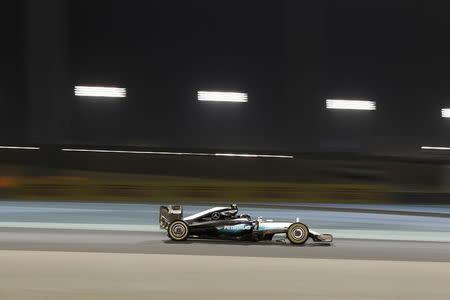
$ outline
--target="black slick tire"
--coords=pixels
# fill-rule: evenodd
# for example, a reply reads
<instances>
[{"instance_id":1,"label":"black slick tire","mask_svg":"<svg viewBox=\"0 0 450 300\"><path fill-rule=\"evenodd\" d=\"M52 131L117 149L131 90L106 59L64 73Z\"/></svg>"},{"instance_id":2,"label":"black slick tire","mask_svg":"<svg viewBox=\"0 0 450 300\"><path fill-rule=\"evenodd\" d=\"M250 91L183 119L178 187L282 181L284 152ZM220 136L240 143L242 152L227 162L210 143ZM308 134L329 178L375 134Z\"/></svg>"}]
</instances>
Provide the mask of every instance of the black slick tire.
<instances>
[{"instance_id":1,"label":"black slick tire","mask_svg":"<svg viewBox=\"0 0 450 300\"><path fill-rule=\"evenodd\" d=\"M176 241L184 241L188 238L189 234L189 227L187 223L181 220L176 220L169 225L168 230L168 235L171 240Z\"/></svg>"},{"instance_id":2,"label":"black slick tire","mask_svg":"<svg viewBox=\"0 0 450 300\"><path fill-rule=\"evenodd\" d=\"M307 226L305 224L296 222L290 225L287 231L286 235L289 241L293 244L297 245L301 245L305 243L308 240L309 236L309 230Z\"/></svg>"}]
</instances>

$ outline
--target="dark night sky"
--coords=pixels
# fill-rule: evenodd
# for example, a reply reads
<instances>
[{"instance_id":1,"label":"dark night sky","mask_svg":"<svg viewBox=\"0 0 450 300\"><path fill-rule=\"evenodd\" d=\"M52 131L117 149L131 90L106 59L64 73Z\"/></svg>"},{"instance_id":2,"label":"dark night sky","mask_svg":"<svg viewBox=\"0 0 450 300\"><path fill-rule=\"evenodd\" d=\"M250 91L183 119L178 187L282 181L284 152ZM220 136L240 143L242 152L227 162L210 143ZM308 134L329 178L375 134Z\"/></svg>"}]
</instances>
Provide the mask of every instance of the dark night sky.
<instances>
[{"instance_id":1,"label":"dark night sky","mask_svg":"<svg viewBox=\"0 0 450 300\"><path fill-rule=\"evenodd\" d=\"M59 113L65 122L62 141L81 144L140 145L167 148L211 148L294 151L347 150L367 151L377 149L394 152L429 144L450 145L448 120L440 118L440 108L450 106L450 82L449 1L392 1L260 1L231 0L223 1L150 1L78 0L68 2L65 20L67 27L67 45L61 46L61 51L69 50L62 56L67 58L60 67L67 70L68 90L76 84L98 84L125 86L128 90L128 99L103 102L64 96L59 98L69 109ZM31 136L29 116L34 114L29 101L36 101L26 88L27 52L30 36L27 31L26 1L4 1L0 14L0 32L3 40L0 49L0 139L3 143L40 140ZM200 103L196 101L196 91L202 89L236 90L249 92L249 102L245 104L225 103ZM377 112L331 112L324 109L326 98L357 98L377 101ZM42 57L43 62L51 59L49 54ZM44 13L60 13L47 8ZM40 76L49 76L43 68ZM43 99L43 107L50 104Z\"/></svg>"},{"instance_id":2,"label":"dark night sky","mask_svg":"<svg viewBox=\"0 0 450 300\"><path fill-rule=\"evenodd\" d=\"M0 10L0 34L1 38L0 57L0 141L23 141L25 137L27 124L26 117L26 104L24 86L24 52L23 27L24 17L22 13L23 5L17 1L9 1L3 4Z\"/></svg>"}]
</instances>

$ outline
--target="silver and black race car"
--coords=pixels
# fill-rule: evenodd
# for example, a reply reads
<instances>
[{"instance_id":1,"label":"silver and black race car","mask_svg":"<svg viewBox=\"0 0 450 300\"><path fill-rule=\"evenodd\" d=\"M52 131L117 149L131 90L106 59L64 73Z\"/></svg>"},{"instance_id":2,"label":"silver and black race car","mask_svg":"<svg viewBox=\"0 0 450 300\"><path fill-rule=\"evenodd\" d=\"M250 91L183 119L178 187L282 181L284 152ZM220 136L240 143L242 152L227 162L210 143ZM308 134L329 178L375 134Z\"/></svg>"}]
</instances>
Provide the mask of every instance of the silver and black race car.
<instances>
[{"instance_id":1,"label":"silver and black race car","mask_svg":"<svg viewBox=\"0 0 450 300\"><path fill-rule=\"evenodd\" d=\"M276 234L285 234L288 240L293 244L299 245L304 243L310 238L315 242L330 243L334 240L331 234L320 234L311 230L297 219L297 222L275 222L271 220L264 220L261 218L253 219L247 215L239 215L237 206L234 204L228 207L217 207L209 209L187 217L183 217L183 207L180 205L160 206L160 228L168 231L168 236L175 241L183 241L189 238L235 240L258 241L271 240Z\"/></svg>"}]
</instances>

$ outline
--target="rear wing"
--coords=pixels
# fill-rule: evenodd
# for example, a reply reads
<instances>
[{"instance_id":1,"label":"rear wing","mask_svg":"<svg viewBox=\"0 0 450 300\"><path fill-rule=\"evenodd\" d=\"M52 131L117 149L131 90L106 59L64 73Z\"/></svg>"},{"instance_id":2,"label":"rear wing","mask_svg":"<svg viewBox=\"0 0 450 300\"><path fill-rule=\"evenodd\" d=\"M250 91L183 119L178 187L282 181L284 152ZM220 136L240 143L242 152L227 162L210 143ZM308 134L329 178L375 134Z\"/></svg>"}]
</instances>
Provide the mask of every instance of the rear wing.
<instances>
[{"instance_id":1,"label":"rear wing","mask_svg":"<svg viewBox=\"0 0 450 300\"><path fill-rule=\"evenodd\" d=\"M167 230L170 224L171 223L176 220L179 220L183 219L183 207L180 205L170 205L166 206L160 206L160 216L159 220L161 229L165 229Z\"/></svg>"}]
</instances>

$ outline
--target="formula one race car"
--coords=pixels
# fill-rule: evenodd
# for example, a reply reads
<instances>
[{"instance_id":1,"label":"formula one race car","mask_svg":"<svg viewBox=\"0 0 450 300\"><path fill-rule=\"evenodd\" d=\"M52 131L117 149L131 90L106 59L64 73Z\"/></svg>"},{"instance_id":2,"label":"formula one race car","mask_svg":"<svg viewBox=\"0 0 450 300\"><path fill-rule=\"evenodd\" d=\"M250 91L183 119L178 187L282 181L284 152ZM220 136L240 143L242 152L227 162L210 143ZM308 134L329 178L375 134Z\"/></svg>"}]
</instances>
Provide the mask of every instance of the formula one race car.
<instances>
[{"instance_id":1,"label":"formula one race car","mask_svg":"<svg viewBox=\"0 0 450 300\"><path fill-rule=\"evenodd\" d=\"M160 228L168 231L168 236L175 241L183 241L189 238L210 239L242 240L253 241L271 240L277 234L285 234L288 240L293 244L299 245L305 243L310 237L315 242L331 243L333 239L332 235L328 234L320 234L311 230L297 219L297 222L276 222L259 218L254 221L249 215L238 215L238 207L233 203L230 207L217 207L203 211L187 217L183 217L183 207L179 205L163 206L160 207Z\"/></svg>"}]
</instances>

